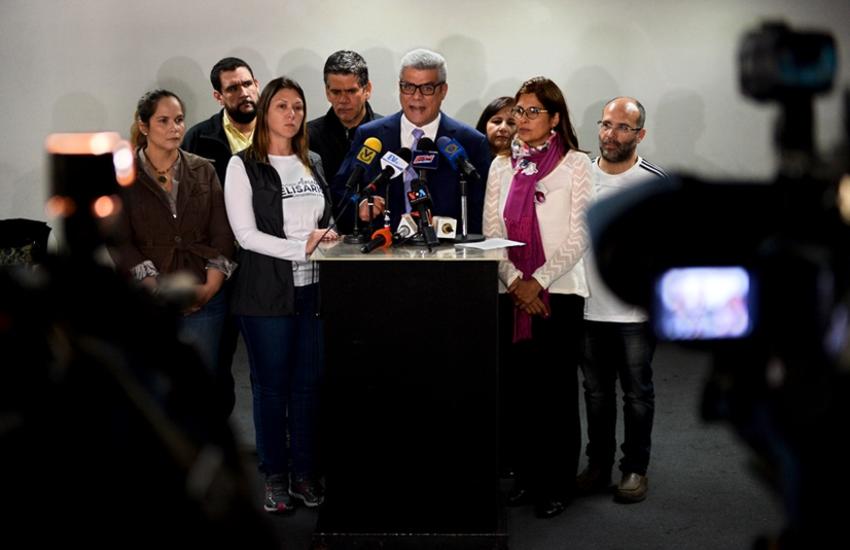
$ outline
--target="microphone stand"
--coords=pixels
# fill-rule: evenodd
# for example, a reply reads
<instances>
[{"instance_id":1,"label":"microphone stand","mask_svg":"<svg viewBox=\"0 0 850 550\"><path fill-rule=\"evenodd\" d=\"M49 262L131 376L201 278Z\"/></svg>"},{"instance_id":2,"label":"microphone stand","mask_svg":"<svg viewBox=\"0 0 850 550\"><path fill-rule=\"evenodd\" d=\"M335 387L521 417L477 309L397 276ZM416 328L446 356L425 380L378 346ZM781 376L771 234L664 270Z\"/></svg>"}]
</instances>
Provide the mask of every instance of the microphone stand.
<instances>
[{"instance_id":1,"label":"microphone stand","mask_svg":"<svg viewBox=\"0 0 850 550\"><path fill-rule=\"evenodd\" d=\"M483 235L477 234L468 234L467 225L468 214L467 195L468 182L465 174L462 170L458 172L459 180L459 184L461 192L461 235L455 237L454 242L459 243L480 242L485 239Z\"/></svg>"},{"instance_id":2,"label":"microphone stand","mask_svg":"<svg viewBox=\"0 0 850 550\"><path fill-rule=\"evenodd\" d=\"M344 236L343 242L347 244L365 244L370 240L364 233L359 223L359 201L360 185L358 184L353 195L355 204L354 223L352 234Z\"/></svg>"}]
</instances>

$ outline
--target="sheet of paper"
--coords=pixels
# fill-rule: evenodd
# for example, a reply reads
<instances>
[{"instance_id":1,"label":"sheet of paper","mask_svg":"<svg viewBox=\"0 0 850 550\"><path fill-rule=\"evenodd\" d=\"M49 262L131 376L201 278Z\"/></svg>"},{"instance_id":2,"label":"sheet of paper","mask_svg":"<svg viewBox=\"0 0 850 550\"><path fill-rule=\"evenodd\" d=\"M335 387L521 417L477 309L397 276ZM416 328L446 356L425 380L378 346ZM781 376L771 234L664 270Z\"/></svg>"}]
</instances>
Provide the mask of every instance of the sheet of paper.
<instances>
[{"instance_id":1,"label":"sheet of paper","mask_svg":"<svg viewBox=\"0 0 850 550\"><path fill-rule=\"evenodd\" d=\"M456 243L455 246L458 247L474 248L484 250L490 250L515 246L523 246L526 244L521 242L498 238L488 238L481 242L465 243Z\"/></svg>"}]
</instances>

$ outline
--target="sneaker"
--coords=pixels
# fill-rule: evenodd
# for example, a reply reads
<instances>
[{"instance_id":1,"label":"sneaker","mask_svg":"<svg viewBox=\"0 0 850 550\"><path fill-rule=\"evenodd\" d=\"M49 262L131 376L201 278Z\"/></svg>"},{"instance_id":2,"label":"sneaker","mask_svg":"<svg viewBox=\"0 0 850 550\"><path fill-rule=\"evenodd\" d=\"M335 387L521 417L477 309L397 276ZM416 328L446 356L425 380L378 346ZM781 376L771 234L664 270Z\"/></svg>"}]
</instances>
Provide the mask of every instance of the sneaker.
<instances>
[{"instance_id":1,"label":"sneaker","mask_svg":"<svg viewBox=\"0 0 850 550\"><path fill-rule=\"evenodd\" d=\"M578 494L587 495L607 491L611 484L611 467L603 468L590 464L576 477L576 490Z\"/></svg>"},{"instance_id":2,"label":"sneaker","mask_svg":"<svg viewBox=\"0 0 850 550\"><path fill-rule=\"evenodd\" d=\"M324 499L323 490L320 484L308 478L294 478L289 488L289 495L302 501L304 505L311 508L321 505Z\"/></svg>"},{"instance_id":3,"label":"sneaker","mask_svg":"<svg viewBox=\"0 0 850 550\"><path fill-rule=\"evenodd\" d=\"M294 512L294 504L290 496L287 491L288 484L286 474L274 474L266 476L264 507L265 511L272 513L286 514Z\"/></svg>"},{"instance_id":4,"label":"sneaker","mask_svg":"<svg viewBox=\"0 0 850 550\"><path fill-rule=\"evenodd\" d=\"M643 501L646 497L648 489L648 480L646 476L635 473L624 473L622 479L617 487L615 495L615 500L622 503L633 503Z\"/></svg>"}]
</instances>

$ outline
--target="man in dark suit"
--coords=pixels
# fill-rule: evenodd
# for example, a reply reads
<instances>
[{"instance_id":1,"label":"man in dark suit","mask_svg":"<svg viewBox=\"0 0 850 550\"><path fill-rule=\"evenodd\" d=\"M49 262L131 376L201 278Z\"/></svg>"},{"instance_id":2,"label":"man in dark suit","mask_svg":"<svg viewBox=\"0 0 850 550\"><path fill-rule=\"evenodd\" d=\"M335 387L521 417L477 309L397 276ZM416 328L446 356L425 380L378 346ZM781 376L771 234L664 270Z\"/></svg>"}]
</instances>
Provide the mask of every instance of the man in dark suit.
<instances>
[{"instance_id":1,"label":"man in dark suit","mask_svg":"<svg viewBox=\"0 0 850 550\"><path fill-rule=\"evenodd\" d=\"M387 151L398 152L401 147L412 148L416 134L436 141L439 137L447 136L456 140L462 145L481 177L481 181L469 181L467 193L468 201L468 229L470 233L481 233L485 187L490 161L489 145L485 136L473 128L442 113L440 108L448 90L445 59L438 53L418 48L402 57L399 84L401 111L359 127L341 167L333 181L332 190L337 205L346 192L346 183L355 165L355 159L367 138L378 138L382 144L381 156ZM448 216L461 219L461 193L457 174L445 158L440 158L438 169L427 172L427 183L433 203L431 210L433 215ZM373 215L382 211L385 205L382 197L389 197L392 227L396 227L401 215L409 209L405 192L403 177L399 175L388 182L388 188L378 190ZM337 213L337 222L342 232L350 232L354 220L350 207L342 217ZM377 160L369 164L364 175L364 182L370 181L380 173L380 164ZM360 213L362 219L370 219L370 213L365 203L361 202ZM379 215L376 224L382 219Z\"/></svg>"}]
</instances>

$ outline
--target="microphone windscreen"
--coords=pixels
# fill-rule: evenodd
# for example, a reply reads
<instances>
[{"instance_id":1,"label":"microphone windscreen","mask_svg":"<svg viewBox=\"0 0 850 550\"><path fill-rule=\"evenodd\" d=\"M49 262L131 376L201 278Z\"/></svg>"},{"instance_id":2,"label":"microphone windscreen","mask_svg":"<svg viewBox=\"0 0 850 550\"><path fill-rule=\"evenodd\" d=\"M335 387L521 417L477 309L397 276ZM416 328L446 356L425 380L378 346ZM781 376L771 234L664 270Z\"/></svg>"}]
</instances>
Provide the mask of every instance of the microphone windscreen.
<instances>
[{"instance_id":1,"label":"microphone windscreen","mask_svg":"<svg viewBox=\"0 0 850 550\"><path fill-rule=\"evenodd\" d=\"M427 137L423 137L418 141L416 149L419 150L435 150L436 146L433 140Z\"/></svg>"},{"instance_id":2,"label":"microphone windscreen","mask_svg":"<svg viewBox=\"0 0 850 550\"><path fill-rule=\"evenodd\" d=\"M372 137L368 137L365 141L357 156L358 161L365 165L370 165L378 156L382 149L382 143L378 138Z\"/></svg>"}]
</instances>

